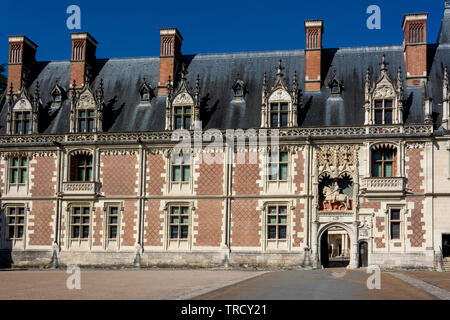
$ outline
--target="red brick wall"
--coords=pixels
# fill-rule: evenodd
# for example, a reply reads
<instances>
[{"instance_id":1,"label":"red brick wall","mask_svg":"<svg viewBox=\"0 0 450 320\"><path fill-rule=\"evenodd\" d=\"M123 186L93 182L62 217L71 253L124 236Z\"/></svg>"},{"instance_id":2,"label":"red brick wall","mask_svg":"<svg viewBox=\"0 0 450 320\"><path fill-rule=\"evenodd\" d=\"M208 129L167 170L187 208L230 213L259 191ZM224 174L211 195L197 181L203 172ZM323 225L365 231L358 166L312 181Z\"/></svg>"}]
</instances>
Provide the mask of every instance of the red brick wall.
<instances>
[{"instance_id":1,"label":"red brick wall","mask_svg":"<svg viewBox=\"0 0 450 320\"><path fill-rule=\"evenodd\" d=\"M261 246L261 238L260 234L261 230L260 223L261 225L261 211L257 209L258 205L258 201L249 199L241 199L232 201L232 214L231 245L237 247L257 247Z\"/></svg>"},{"instance_id":2,"label":"red brick wall","mask_svg":"<svg viewBox=\"0 0 450 320\"><path fill-rule=\"evenodd\" d=\"M136 240L138 232L135 228L137 228L136 223L138 217L138 213L137 202L132 200L124 201L124 209L122 219L122 228L123 232L122 239L122 246L133 246L136 244Z\"/></svg>"},{"instance_id":3,"label":"red brick wall","mask_svg":"<svg viewBox=\"0 0 450 320\"><path fill-rule=\"evenodd\" d=\"M163 155L157 154L147 154L147 181L146 190L149 195L162 195L162 191L165 183L165 178L162 176L165 172L165 163Z\"/></svg>"},{"instance_id":4,"label":"red brick wall","mask_svg":"<svg viewBox=\"0 0 450 320\"><path fill-rule=\"evenodd\" d=\"M385 231L385 217L376 217L376 227L377 231L384 234L383 232ZM377 248L385 248L384 236L380 236L382 237L375 237L375 243Z\"/></svg>"},{"instance_id":5,"label":"red brick wall","mask_svg":"<svg viewBox=\"0 0 450 320\"><path fill-rule=\"evenodd\" d=\"M302 184L304 183L305 177L304 173L305 167L305 163L303 153L302 151L298 151L297 156L298 154L298 158L295 160L295 164L294 179L293 181L296 187L297 193L301 193L303 191L302 188Z\"/></svg>"},{"instance_id":6,"label":"red brick wall","mask_svg":"<svg viewBox=\"0 0 450 320\"><path fill-rule=\"evenodd\" d=\"M102 246L102 235L101 233L103 229L103 216L104 212L103 212L102 208L96 208L93 217L93 221L95 225L93 229L93 245L96 246Z\"/></svg>"},{"instance_id":7,"label":"red brick wall","mask_svg":"<svg viewBox=\"0 0 450 320\"><path fill-rule=\"evenodd\" d=\"M253 195L261 193L262 189L256 180L261 180L261 171L259 167L259 153L258 156L258 160L256 164L250 164L250 159L253 159L247 151L245 154L245 164L236 164L237 160L235 156L235 162L233 178L233 189L237 195Z\"/></svg>"},{"instance_id":8,"label":"red brick wall","mask_svg":"<svg viewBox=\"0 0 450 320\"><path fill-rule=\"evenodd\" d=\"M421 196L408 197L408 202L413 204L413 208L411 211L411 216L407 219L408 225L407 229L412 231L412 234L407 235L409 240L410 238L411 247L422 247L425 241L425 231L424 227L426 223L421 220L425 217L423 211L424 207L423 202L425 197ZM408 160L406 164L406 172L408 180L408 186L414 194L424 194L424 185L423 187L424 179L423 174L424 170L422 167L421 162L424 158L423 154L424 150L423 148L418 148L414 149L407 149L406 154Z\"/></svg>"},{"instance_id":9,"label":"red brick wall","mask_svg":"<svg viewBox=\"0 0 450 320\"><path fill-rule=\"evenodd\" d=\"M221 245L223 230L222 232L223 218L223 200L198 200L195 214L198 216L195 222L199 223L197 227L194 227L194 231L198 231L198 234L195 235L195 246L215 246L217 247Z\"/></svg>"},{"instance_id":10,"label":"red brick wall","mask_svg":"<svg viewBox=\"0 0 450 320\"><path fill-rule=\"evenodd\" d=\"M223 195L224 164L215 164L217 163L209 164L205 163L205 161L201 162L196 170L196 173L199 174L198 178L196 182L196 186L195 191L197 195ZM215 155L216 154L210 154L211 159L216 159L220 157L223 159L223 153Z\"/></svg>"},{"instance_id":11,"label":"red brick wall","mask_svg":"<svg viewBox=\"0 0 450 320\"><path fill-rule=\"evenodd\" d=\"M293 214L294 214L293 221L294 221L293 232L293 247L300 247L303 242L304 242L304 238L302 237L298 237L298 232L303 233L304 231L304 227L302 223L302 219L304 218L305 214L304 205L300 203L300 200L297 200L296 205L296 207Z\"/></svg>"},{"instance_id":12,"label":"red brick wall","mask_svg":"<svg viewBox=\"0 0 450 320\"><path fill-rule=\"evenodd\" d=\"M144 246L163 246L163 237L161 233L162 229L162 224L164 221L160 216L165 212L160 211L160 200L150 200L145 204L149 208L145 211L144 222L145 220L144 235Z\"/></svg>"},{"instance_id":13,"label":"red brick wall","mask_svg":"<svg viewBox=\"0 0 450 320\"><path fill-rule=\"evenodd\" d=\"M31 171L30 178L32 182L32 187L30 192L33 197L54 197L56 190L56 157L39 156L35 158L36 162L31 164ZM55 178L55 181L52 181L52 178Z\"/></svg>"},{"instance_id":14,"label":"red brick wall","mask_svg":"<svg viewBox=\"0 0 450 320\"><path fill-rule=\"evenodd\" d=\"M54 229L53 224L54 224L55 210L55 204L53 201L43 200L34 200L32 206L30 214L34 217L29 219L29 224L34 224L33 226L29 225L28 230L34 231L30 235L29 239L29 243L32 247L33 245L46 246L51 246L53 242Z\"/></svg>"},{"instance_id":15,"label":"red brick wall","mask_svg":"<svg viewBox=\"0 0 450 320\"><path fill-rule=\"evenodd\" d=\"M138 186L138 169L136 168L138 164L138 160L136 155L125 154L127 155L103 155L101 160L103 165L101 167L100 178L102 182L102 190L105 192L105 196L116 195L136 195Z\"/></svg>"}]
</instances>

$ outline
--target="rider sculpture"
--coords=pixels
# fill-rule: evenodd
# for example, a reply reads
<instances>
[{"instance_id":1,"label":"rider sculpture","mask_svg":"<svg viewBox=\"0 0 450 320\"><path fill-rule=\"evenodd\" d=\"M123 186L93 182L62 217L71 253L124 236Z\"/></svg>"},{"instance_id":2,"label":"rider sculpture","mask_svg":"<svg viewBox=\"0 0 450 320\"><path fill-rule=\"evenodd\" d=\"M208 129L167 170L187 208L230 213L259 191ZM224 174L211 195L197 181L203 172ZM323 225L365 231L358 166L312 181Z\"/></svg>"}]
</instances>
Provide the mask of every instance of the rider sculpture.
<instances>
[{"instance_id":1,"label":"rider sculpture","mask_svg":"<svg viewBox=\"0 0 450 320\"><path fill-rule=\"evenodd\" d=\"M340 211L343 206L345 210L349 210L350 208L350 201L349 196L340 193L340 189L338 183L334 181L332 188L325 186L323 189L323 194L325 197L324 204L324 208L326 203L328 203L330 210L332 210L332 204L335 203L339 203L338 211L339 209Z\"/></svg>"}]
</instances>

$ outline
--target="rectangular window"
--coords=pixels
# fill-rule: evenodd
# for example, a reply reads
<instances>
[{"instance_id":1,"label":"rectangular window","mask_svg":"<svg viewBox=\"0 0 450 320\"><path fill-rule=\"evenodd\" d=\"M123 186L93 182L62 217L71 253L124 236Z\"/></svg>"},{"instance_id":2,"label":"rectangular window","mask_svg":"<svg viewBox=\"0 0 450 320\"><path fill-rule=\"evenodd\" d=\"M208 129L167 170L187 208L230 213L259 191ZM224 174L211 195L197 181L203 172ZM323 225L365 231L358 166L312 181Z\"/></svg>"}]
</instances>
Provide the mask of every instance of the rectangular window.
<instances>
[{"instance_id":1,"label":"rectangular window","mask_svg":"<svg viewBox=\"0 0 450 320\"><path fill-rule=\"evenodd\" d=\"M184 240L188 239L189 233L189 207L185 206L171 206L169 214L169 233L170 239L175 240Z\"/></svg>"},{"instance_id":2,"label":"rectangular window","mask_svg":"<svg viewBox=\"0 0 450 320\"><path fill-rule=\"evenodd\" d=\"M22 111L20 112L14 112L14 123L13 125L15 134L28 134L30 129L31 112L28 112Z\"/></svg>"},{"instance_id":3,"label":"rectangular window","mask_svg":"<svg viewBox=\"0 0 450 320\"><path fill-rule=\"evenodd\" d=\"M175 182L186 182L190 181L190 155L182 154L174 154L172 157L172 181Z\"/></svg>"},{"instance_id":4,"label":"rectangular window","mask_svg":"<svg viewBox=\"0 0 450 320\"><path fill-rule=\"evenodd\" d=\"M287 127L288 125L288 103L272 103L270 106L270 123L272 128L283 127Z\"/></svg>"},{"instance_id":5,"label":"rectangular window","mask_svg":"<svg viewBox=\"0 0 450 320\"><path fill-rule=\"evenodd\" d=\"M108 207L107 211L108 215L107 220L107 235L109 240L117 240L118 236L119 224L119 207L113 206L109 207Z\"/></svg>"},{"instance_id":6,"label":"rectangular window","mask_svg":"<svg viewBox=\"0 0 450 320\"><path fill-rule=\"evenodd\" d=\"M11 159L10 166L10 183L13 184L25 184L27 180L27 175L28 161L27 157L15 157Z\"/></svg>"},{"instance_id":7,"label":"rectangular window","mask_svg":"<svg viewBox=\"0 0 450 320\"><path fill-rule=\"evenodd\" d=\"M391 239L394 240L398 240L400 239L401 221L400 209L391 209L390 211L390 215L391 235Z\"/></svg>"},{"instance_id":8,"label":"rectangular window","mask_svg":"<svg viewBox=\"0 0 450 320\"><path fill-rule=\"evenodd\" d=\"M286 152L271 152L269 155L269 180L272 181L287 181L288 171L288 153Z\"/></svg>"},{"instance_id":9,"label":"rectangular window","mask_svg":"<svg viewBox=\"0 0 450 320\"><path fill-rule=\"evenodd\" d=\"M94 132L94 128L95 112L94 110L82 110L78 112L78 132L83 133L89 133Z\"/></svg>"},{"instance_id":10,"label":"rectangular window","mask_svg":"<svg viewBox=\"0 0 450 320\"><path fill-rule=\"evenodd\" d=\"M190 130L191 124L191 107L189 106L183 106L181 107L175 107L174 124L174 128L175 130L179 129L183 129Z\"/></svg>"},{"instance_id":11,"label":"rectangular window","mask_svg":"<svg viewBox=\"0 0 450 320\"><path fill-rule=\"evenodd\" d=\"M90 207L77 206L72 208L71 225L71 240L85 240L89 238L90 232Z\"/></svg>"},{"instance_id":12,"label":"rectangular window","mask_svg":"<svg viewBox=\"0 0 450 320\"><path fill-rule=\"evenodd\" d=\"M267 239L272 240L287 240L287 206L281 205L268 206L267 221Z\"/></svg>"},{"instance_id":13,"label":"rectangular window","mask_svg":"<svg viewBox=\"0 0 450 320\"><path fill-rule=\"evenodd\" d=\"M81 154L79 155L72 155L70 158L70 177L71 181L84 182L88 182L93 180L93 161L91 155L85 155Z\"/></svg>"},{"instance_id":14,"label":"rectangular window","mask_svg":"<svg viewBox=\"0 0 450 320\"><path fill-rule=\"evenodd\" d=\"M376 101L375 102L375 124L392 124L393 122L393 101L391 100L378 100Z\"/></svg>"},{"instance_id":15,"label":"rectangular window","mask_svg":"<svg viewBox=\"0 0 450 320\"><path fill-rule=\"evenodd\" d=\"M21 240L24 238L25 216L25 208L22 206L18 206L16 207L7 207L6 210L7 234L6 236L8 240Z\"/></svg>"}]
</instances>

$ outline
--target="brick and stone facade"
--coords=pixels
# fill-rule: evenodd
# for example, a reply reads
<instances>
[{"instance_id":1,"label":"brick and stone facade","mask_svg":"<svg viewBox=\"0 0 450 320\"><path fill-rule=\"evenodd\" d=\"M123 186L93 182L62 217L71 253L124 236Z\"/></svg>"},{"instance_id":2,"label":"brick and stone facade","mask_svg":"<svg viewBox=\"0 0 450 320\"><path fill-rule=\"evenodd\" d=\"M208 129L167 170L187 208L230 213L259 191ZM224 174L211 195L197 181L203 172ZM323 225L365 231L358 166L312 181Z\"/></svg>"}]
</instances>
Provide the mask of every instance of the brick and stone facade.
<instances>
[{"instance_id":1,"label":"brick and stone facade","mask_svg":"<svg viewBox=\"0 0 450 320\"><path fill-rule=\"evenodd\" d=\"M329 249L324 235L338 227L348 238L350 268L372 263L385 267L434 268L441 262L443 239L450 231L449 201L450 175L450 133L443 126L448 106L448 80L442 65L450 64L447 43L436 43L436 62L428 62L426 36L411 38L411 29L426 33L426 14L406 15L404 22L405 46L338 49L339 54L322 47L323 20L305 21L307 48L301 51L185 56L181 54L181 36L177 29L161 29L161 50L158 57L99 61L95 58L96 41L87 33L72 34L71 62L49 62L29 85L19 79L28 75L19 70L22 65L32 69L36 46L25 37L10 37L11 52L20 47L29 52L10 61L10 80L14 89L2 103L1 128L15 128L13 113L23 111L28 102L39 110L36 130L23 135L0 129L0 248L2 265L17 266L30 265L213 266L267 266L322 267ZM177 160L175 129L183 129L181 136L190 138L194 147ZM91 111L99 127L92 131L76 132L83 123L78 108ZM376 108L381 103L391 103L393 115L378 116ZM450 6L446 11L441 32L450 32ZM211 135L219 135L223 143L208 149ZM51 93L57 87L64 100L55 102ZM286 126L273 114L282 118L285 111L289 118ZM435 118L426 117L430 101ZM359 252L364 244L369 249L365 258ZM11 222L10 216L19 214L20 223ZM268 83L274 80L274 91L269 94ZM15 88L18 81L25 84L24 88ZM197 144L199 137L204 140L200 149ZM418 90L418 82L428 84ZM279 144L271 145L274 135ZM46 110L39 101L52 108Z\"/></svg>"}]
</instances>

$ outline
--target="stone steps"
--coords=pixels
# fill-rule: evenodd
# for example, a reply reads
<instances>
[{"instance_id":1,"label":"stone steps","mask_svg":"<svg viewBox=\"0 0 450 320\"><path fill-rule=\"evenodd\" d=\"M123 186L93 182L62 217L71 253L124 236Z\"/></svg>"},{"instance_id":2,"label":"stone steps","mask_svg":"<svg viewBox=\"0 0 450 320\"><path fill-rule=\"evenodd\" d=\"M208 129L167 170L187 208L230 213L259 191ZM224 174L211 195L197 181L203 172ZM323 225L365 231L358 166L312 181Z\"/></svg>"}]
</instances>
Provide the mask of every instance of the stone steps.
<instances>
[{"instance_id":1,"label":"stone steps","mask_svg":"<svg viewBox=\"0 0 450 320\"><path fill-rule=\"evenodd\" d=\"M450 258L444 258L443 261L443 271L448 272L450 272Z\"/></svg>"}]
</instances>

